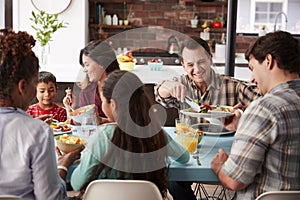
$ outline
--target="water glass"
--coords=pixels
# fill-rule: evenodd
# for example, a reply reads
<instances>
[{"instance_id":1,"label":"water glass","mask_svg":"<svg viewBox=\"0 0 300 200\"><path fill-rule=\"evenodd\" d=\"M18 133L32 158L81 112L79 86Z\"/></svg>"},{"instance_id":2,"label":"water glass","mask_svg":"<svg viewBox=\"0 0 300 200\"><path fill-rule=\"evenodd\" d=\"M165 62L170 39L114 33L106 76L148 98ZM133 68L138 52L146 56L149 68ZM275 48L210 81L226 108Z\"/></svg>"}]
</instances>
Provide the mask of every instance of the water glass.
<instances>
[{"instance_id":1,"label":"water glass","mask_svg":"<svg viewBox=\"0 0 300 200\"><path fill-rule=\"evenodd\" d=\"M86 116L88 117L84 117L81 125L82 136L87 140L89 136L90 136L94 133L96 132L97 128L97 121L96 116Z\"/></svg>"}]
</instances>

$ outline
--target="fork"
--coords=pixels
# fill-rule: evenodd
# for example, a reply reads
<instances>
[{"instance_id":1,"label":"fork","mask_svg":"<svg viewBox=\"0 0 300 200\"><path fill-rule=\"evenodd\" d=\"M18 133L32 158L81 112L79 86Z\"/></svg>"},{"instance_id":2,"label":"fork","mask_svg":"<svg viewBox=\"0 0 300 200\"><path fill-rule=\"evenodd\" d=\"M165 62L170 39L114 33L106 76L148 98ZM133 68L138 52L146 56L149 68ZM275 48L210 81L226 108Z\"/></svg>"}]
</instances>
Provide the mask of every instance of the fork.
<instances>
[{"instance_id":1,"label":"fork","mask_svg":"<svg viewBox=\"0 0 300 200\"><path fill-rule=\"evenodd\" d=\"M200 163L199 156L197 155L193 155L193 158L196 159L198 165L201 166L201 161Z\"/></svg>"}]
</instances>

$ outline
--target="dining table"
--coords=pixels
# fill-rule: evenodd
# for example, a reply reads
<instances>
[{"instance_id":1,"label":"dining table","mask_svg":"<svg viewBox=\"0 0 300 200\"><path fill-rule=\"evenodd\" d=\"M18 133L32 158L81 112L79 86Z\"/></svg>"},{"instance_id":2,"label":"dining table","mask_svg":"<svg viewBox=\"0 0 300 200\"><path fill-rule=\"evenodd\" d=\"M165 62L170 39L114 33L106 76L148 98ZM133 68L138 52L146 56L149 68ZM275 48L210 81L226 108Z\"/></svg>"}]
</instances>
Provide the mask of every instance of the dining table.
<instances>
[{"instance_id":1,"label":"dining table","mask_svg":"<svg viewBox=\"0 0 300 200\"><path fill-rule=\"evenodd\" d=\"M202 183L211 184L218 184L219 180L218 179L212 170L210 164L213 158L217 153L219 148L223 148L228 154L229 152L233 141L234 133L220 134L216 133L214 134L204 134L201 141L197 147L197 153L199 160L198 160L191 155L188 163L184 164L180 164L175 162L171 160L171 164L169 165L168 178L169 181L186 181ZM175 127L162 127L174 140L176 136ZM70 180L72 173L79 163L77 162L69 167L68 171L67 180ZM74 135L79 134L80 127L76 127L72 130Z\"/></svg>"}]
</instances>

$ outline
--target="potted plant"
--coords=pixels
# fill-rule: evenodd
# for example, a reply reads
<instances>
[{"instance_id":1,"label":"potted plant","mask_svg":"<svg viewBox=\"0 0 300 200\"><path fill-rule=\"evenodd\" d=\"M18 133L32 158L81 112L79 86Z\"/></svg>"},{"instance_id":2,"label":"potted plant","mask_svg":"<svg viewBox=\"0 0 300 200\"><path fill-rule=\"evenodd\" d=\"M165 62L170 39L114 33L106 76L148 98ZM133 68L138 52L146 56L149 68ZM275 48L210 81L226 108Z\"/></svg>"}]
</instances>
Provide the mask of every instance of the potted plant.
<instances>
[{"instance_id":1,"label":"potted plant","mask_svg":"<svg viewBox=\"0 0 300 200\"><path fill-rule=\"evenodd\" d=\"M49 52L49 42L52 41L52 37L55 32L59 29L67 27L68 23L63 21L59 21L58 16L58 14L49 14L42 10L38 13L34 13L36 12L32 11L32 17L29 19L34 23L31 27L36 31L36 38L39 42L41 47L40 54L40 60L41 64L46 64L47 58L47 49ZM48 46L48 49L45 47Z\"/></svg>"}]
</instances>

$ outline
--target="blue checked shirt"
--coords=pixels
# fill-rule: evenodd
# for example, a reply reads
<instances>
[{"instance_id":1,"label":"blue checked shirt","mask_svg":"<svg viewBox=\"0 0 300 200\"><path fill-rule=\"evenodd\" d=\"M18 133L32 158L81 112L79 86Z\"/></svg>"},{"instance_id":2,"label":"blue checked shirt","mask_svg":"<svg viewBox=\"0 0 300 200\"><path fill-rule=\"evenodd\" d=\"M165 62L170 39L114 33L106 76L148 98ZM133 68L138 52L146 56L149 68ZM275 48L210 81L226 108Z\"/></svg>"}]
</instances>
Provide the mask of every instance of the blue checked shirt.
<instances>
[{"instance_id":1,"label":"blue checked shirt","mask_svg":"<svg viewBox=\"0 0 300 200\"><path fill-rule=\"evenodd\" d=\"M293 80L279 85L270 90L265 96L251 103L244 113L240 121L231 150L228 160L224 164L222 170L229 176L235 180L245 184L249 184L248 187L238 192L237 199L254 199L263 192L278 190L300 190L300 97L300 80Z\"/></svg>"}]
</instances>

